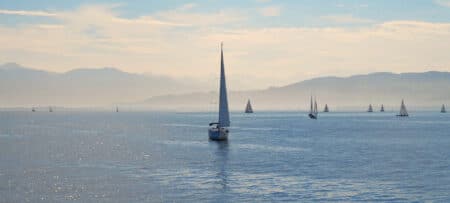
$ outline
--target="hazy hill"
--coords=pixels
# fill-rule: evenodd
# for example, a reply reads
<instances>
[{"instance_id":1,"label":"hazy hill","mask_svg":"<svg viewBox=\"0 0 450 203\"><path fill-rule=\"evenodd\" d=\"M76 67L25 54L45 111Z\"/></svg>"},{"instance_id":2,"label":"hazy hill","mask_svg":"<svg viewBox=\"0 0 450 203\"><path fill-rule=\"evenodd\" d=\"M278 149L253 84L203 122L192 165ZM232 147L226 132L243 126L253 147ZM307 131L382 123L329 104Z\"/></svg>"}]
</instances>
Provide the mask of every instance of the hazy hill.
<instances>
[{"instance_id":1,"label":"hazy hill","mask_svg":"<svg viewBox=\"0 0 450 203\"><path fill-rule=\"evenodd\" d=\"M407 106L414 108L434 108L439 109L440 105L444 103L450 105L450 72L425 72L423 73L405 73L401 74L385 73L374 73L366 75L357 75L349 77L325 77L308 80L281 87L271 88L264 90L240 92L230 92L229 98L230 108L236 110L244 110L247 98L251 99L255 110L306 110L309 106L309 99L311 94L317 97L320 108L323 108L326 102L332 110L365 110L370 102L373 104L376 111L381 104L385 104L386 110L393 110L397 111L402 98L406 99ZM190 110L206 110L204 111L216 110L218 94L209 92L211 93L195 93L176 96L174 95L153 97L142 103L142 106L158 109L162 108L167 109Z\"/></svg>"},{"instance_id":2,"label":"hazy hill","mask_svg":"<svg viewBox=\"0 0 450 203\"><path fill-rule=\"evenodd\" d=\"M0 65L0 105L5 107L18 106L46 106L50 105L69 106L101 106L114 104L124 102L129 102L142 100L151 96L161 95L169 93L187 93L198 87L194 84L181 82L168 77L126 73L114 68L88 69L78 69L63 73L56 73L26 68L14 63Z\"/></svg>"}]
</instances>

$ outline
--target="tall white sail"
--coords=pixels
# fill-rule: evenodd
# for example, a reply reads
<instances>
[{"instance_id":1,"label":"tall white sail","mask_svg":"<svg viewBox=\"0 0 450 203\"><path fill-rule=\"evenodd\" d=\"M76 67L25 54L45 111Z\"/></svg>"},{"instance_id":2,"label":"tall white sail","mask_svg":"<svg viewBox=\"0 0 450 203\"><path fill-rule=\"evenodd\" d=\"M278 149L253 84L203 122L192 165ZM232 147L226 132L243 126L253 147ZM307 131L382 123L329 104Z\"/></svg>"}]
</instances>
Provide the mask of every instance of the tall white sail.
<instances>
[{"instance_id":1,"label":"tall white sail","mask_svg":"<svg viewBox=\"0 0 450 203\"><path fill-rule=\"evenodd\" d=\"M224 66L223 51L223 45L221 42L221 64L220 83L220 87L219 106L219 122L218 127L226 127L230 126L229 113L227 95L226 83Z\"/></svg>"},{"instance_id":2,"label":"tall white sail","mask_svg":"<svg viewBox=\"0 0 450 203\"><path fill-rule=\"evenodd\" d=\"M314 115L317 116L318 114L317 103L315 99L314 104Z\"/></svg>"},{"instance_id":3,"label":"tall white sail","mask_svg":"<svg viewBox=\"0 0 450 203\"><path fill-rule=\"evenodd\" d=\"M310 104L310 112L308 113L313 114L314 113L313 110L313 99L311 95Z\"/></svg>"},{"instance_id":4,"label":"tall white sail","mask_svg":"<svg viewBox=\"0 0 450 203\"><path fill-rule=\"evenodd\" d=\"M404 100L402 99L400 111L398 116L408 116L407 110L405 104L404 105Z\"/></svg>"},{"instance_id":5,"label":"tall white sail","mask_svg":"<svg viewBox=\"0 0 450 203\"><path fill-rule=\"evenodd\" d=\"M248 100L245 111L245 113L253 113L253 110L251 105L250 100Z\"/></svg>"}]
</instances>

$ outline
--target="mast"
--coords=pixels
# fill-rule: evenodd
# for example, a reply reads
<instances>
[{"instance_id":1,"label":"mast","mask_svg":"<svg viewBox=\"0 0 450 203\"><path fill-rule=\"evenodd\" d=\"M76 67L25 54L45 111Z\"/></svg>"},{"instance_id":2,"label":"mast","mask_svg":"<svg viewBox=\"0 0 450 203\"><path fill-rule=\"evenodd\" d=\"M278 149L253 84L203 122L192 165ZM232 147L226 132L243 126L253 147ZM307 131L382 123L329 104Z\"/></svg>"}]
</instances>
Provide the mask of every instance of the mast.
<instances>
[{"instance_id":1,"label":"mast","mask_svg":"<svg viewBox=\"0 0 450 203\"><path fill-rule=\"evenodd\" d=\"M229 113L227 96L227 92L225 75L225 71L223 53L223 43L221 43L221 63L220 82L220 87L219 106L219 122L218 127L226 127L230 126Z\"/></svg>"}]
</instances>

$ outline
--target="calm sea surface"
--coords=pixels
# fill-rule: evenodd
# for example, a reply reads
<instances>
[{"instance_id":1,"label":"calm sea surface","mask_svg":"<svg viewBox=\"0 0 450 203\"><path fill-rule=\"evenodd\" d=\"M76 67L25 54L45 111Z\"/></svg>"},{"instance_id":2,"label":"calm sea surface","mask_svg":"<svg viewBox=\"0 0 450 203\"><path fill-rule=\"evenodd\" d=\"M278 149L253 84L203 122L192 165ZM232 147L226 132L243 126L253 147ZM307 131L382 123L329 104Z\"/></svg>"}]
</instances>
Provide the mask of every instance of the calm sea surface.
<instances>
[{"instance_id":1,"label":"calm sea surface","mask_svg":"<svg viewBox=\"0 0 450 203\"><path fill-rule=\"evenodd\" d=\"M303 112L272 112L251 114L231 113L232 126L229 141L220 143L207 140L207 123L216 120L216 113L102 112L2 112L0 114L0 202L72 202L76 200L80 202L205 202L278 201L330 201L357 202L370 201L393 202L450 202L450 114L423 112L412 112L410 118L396 118L393 113L336 113L320 114L319 120L309 120Z\"/></svg>"}]
</instances>

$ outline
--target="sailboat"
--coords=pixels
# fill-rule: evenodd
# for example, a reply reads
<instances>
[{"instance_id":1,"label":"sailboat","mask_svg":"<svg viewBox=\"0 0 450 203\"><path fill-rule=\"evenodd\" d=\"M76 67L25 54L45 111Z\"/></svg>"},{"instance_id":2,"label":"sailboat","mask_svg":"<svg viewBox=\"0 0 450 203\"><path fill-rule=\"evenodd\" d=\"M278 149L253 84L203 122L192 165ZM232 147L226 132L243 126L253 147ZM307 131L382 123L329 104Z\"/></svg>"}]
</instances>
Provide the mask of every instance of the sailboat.
<instances>
[{"instance_id":1,"label":"sailboat","mask_svg":"<svg viewBox=\"0 0 450 203\"><path fill-rule=\"evenodd\" d=\"M373 109L371 104L369 104L369 108L368 108L367 112L373 112Z\"/></svg>"},{"instance_id":2,"label":"sailboat","mask_svg":"<svg viewBox=\"0 0 450 203\"><path fill-rule=\"evenodd\" d=\"M250 101L250 100L249 98L245 109L245 113L253 113L253 111Z\"/></svg>"},{"instance_id":3,"label":"sailboat","mask_svg":"<svg viewBox=\"0 0 450 203\"><path fill-rule=\"evenodd\" d=\"M408 117L408 115L404 102L404 100L402 99L400 111L398 115L396 116L403 117Z\"/></svg>"},{"instance_id":4,"label":"sailboat","mask_svg":"<svg viewBox=\"0 0 450 203\"><path fill-rule=\"evenodd\" d=\"M116 112L119 112L119 110L117 106L116 107Z\"/></svg>"},{"instance_id":5,"label":"sailboat","mask_svg":"<svg viewBox=\"0 0 450 203\"><path fill-rule=\"evenodd\" d=\"M53 112L53 110L51 106L49 108L49 112Z\"/></svg>"},{"instance_id":6,"label":"sailboat","mask_svg":"<svg viewBox=\"0 0 450 203\"><path fill-rule=\"evenodd\" d=\"M385 111L384 108L383 103L381 106L380 112L384 112Z\"/></svg>"},{"instance_id":7,"label":"sailboat","mask_svg":"<svg viewBox=\"0 0 450 203\"><path fill-rule=\"evenodd\" d=\"M443 104L441 108L441 112L440 110L441 113L446 113L445 105Z\"/></svg>"},{"instance_id":8,"label":"sailboat","mask_svg":"<svg viewBox=\"0 0 450 203\"><path fill-rule=\"evenodd\" d=\"M36 112L35 108L33 106L32 108L32 112Z\"/></svg>"},{"instance_id":9,"label":"sailboat","mask_svg":"<svg viewBox=\"0 0 450 203\"><path fill-rule=\"evenodd\" d=\"M309 118L313 119L317 119L318 115L317 104L316 100L314 98L314 103L313 105L313 100L311 95L310 106L310 110L309 115L308 113Z\"/></svg>"},{"instance_id":10,"label":"sailboat","mask_svg":"<svg viewBox=\"0 0 450 203\"><path fill-rule=\"evenodd\" d=\"M229 113L227 95L225 72L223 54L223 43L221 43L221 59L220 80L220 84L219 107L219 117L218 122L213 122L208 125L212 127L208 130L209 139L218 141L223 140L227 140L229 132L228 128L230 125Z\"/></svg>"},{"instance_id":11,"label":"sailboat","mask_svg":"<svg viewBox=\"0 0 450 203\"><path fill-rule=\"evenodd\" d=\"M325 106L323 113L324 112L329 112L329 109L326 103Z\"/></svg>"}]
</instances>

